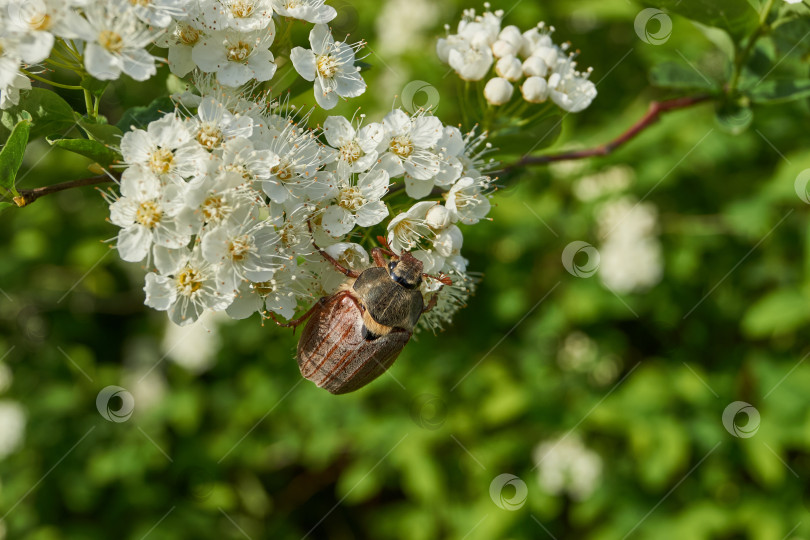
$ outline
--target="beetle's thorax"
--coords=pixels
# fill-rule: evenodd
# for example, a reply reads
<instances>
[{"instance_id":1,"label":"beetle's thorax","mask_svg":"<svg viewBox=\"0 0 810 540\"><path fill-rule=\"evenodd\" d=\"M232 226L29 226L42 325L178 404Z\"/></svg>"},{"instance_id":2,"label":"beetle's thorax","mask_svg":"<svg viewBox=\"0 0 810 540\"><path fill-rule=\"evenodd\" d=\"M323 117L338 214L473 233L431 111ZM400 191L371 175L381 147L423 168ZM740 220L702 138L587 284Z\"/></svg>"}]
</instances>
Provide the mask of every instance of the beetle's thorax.
<instances>
[{"instance_id":1,"label":"beetle's thorax","mask_svg":"<svg viewBox=\"0 0 810 540\"><path fill-rule=\"evenodd\" d=\"M408 289L414 289L421 284L422 278L423 263L418 259L407 252L403 252L399 259L389 264L389 275L391 279Z\"/></svg>"}]
</instances>

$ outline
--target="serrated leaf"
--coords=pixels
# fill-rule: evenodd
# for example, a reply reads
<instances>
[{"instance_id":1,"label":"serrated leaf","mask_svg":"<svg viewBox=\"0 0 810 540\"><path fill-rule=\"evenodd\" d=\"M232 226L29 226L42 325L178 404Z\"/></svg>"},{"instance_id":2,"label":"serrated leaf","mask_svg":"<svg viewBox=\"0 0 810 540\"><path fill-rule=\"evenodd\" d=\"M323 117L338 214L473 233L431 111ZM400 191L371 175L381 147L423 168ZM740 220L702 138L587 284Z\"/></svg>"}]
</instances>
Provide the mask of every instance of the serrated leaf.
<instances>
[{"instance_id":1,"label":"serrated leaf","mask_svg":"<svg viewBox=\"0 0 810 540\"><path fill-rule=\"evenodd\" d=\"M715 84L710 80L706 78L690 66L675 62L665 62L655 65L650 71L650 79L652 84L659 87L685 89L710 89L715 87Z\"/></svg>"},{"instance_id":2,"label":"serrated leaf","mask_svg":"<svg viewBox=\"0 0 810 540\"><path fill-rule=\"evenodd\" d=\"M94 122L76 113L78 124L90 139L109 145L119 145L123 132L117 126L105 123Z\"/></svg>"},{"instance_id":3,"label":"serrated leaf","mask_svg":"<svg viewBox=\"0 0 810 540\"><path fill-rule=\"evenodd\" d=\"M52 145L87 157L103 166L107 166L121 157L118 153L98 141L87 139L59 139L48 142Z\"/></svg>"},{"instance_id":4,"label":"serrated leaf","mask_svg":"<svg viewBox=\"0 0 810 540\"><path fill-rule=\"evenodd\" d=\"M772 80L763 82L755 86L746 92L755 103L778 103L792 101L805 98L810 97L810 79L798 80L787 79L789 80Z\"/></svg>"},{"instance_id":5,"label":"serrated leaf","mask_svg":"<svg viewBox=\"0 0 810 540\"><path fill-rule=\"evenodd\" d=\"M742 320L742 327L745 332L752 337L758 338L792 332L805 325L810 319L810 304L805 296L800 291L788 289L781 289L773 292L756 301L746 312Z\"/></svg>"},{"instance_id":6,"label":"serrated leaf","mask_svg":"<svg viewBox=\"0 0 810 540\"><path fill-rule=\"evenodd\" d=\"M8 139L0 152L0 186L6 190L11 191L16 195L15 183L16 175L22 163L23 158L28 141L31 127L31 121L23 119L15 125Z\"/></svg>"},{"instance_id":7,"label":"serrated leaf","mask_svg":"<svg viewBox=\"0 0 810 540\"><path fill-rule=\"evenodd\" d=\"M132 126L142 129L145 129L150 122L160 118L166 113L174 110L175 106L169 97L161 97L152 101L149 105L130 108L123 115L121 119L115 126L123 132L129 131Z\"/></svg>"},{"instance_id":8,"label":"serrated leaf","mask_svg":"<svg viewBox=\"0 0 810 540\"><path fill-rule=\"evenodd\" d=\"M714 0L710 2L703 0L645 0L645 4L670 12L676 13L694 21L710 26L724 29L733 37L738 40L748 35L756 28L759 23L758 13L747 0Z\"/></svg>"},{"instance_id":9,"label":"serrated leaf","mask_svg":"<svg viewBox=\"0 0 810 540\"><path fill-rule=\"evenodd\" d=\"M18 122L24 119L23 113L28 113L33 120L29 136L32 139L51 134L58 133L63 137L71 127L75 125L75 121L72 107L56 93L42 88L34 88L21 96L19 105L3 111L0 117L0 140L8 137L11 131Z\"/></svg>"}]
</instances>

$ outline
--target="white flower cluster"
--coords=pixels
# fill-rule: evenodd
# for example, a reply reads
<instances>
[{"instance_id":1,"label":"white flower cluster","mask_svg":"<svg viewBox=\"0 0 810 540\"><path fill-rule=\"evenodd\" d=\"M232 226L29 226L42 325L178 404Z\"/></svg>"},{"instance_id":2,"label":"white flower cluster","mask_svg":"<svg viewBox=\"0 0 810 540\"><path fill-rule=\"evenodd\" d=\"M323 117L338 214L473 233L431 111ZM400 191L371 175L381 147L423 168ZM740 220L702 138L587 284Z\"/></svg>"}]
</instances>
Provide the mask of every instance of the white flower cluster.
<instances>
[{"instance_id":1,"label":"white flower cluster","mask_svg":"<svg viewBox=\"0 0 810 540\"><path fill-rule=\"evenodd\" d=\"M495 76L490 78L484 88L484 95L489 103L496 106L508 103L514 95L514 83L522 82L520 89L523 99L530 103L542 103L550 99L560 108L569 112L579 112L588 107L597 94L595 86L589 79L592 69L581 72L576 69L576 52L569 52L570 44L555 45L550 38L555 29L542 23L524 33L515 25L501 27L503 11L489 12L489 4L485 4L486 11L478 16L474 9L466 9L454 35L449 33L450 27L446 26L448 36L438 41L437 50L440 59L454 69L458 76L467 81L478 81L490 76L494 65Z\"/></svg>"},{"instance_id":2,"label":"white flower cluster","mask_svg":"<svg viewBox=\"0 0 810 540\"><path fill-rule=\"evenodd\" d=\"M19 91L32 88L26 71L41 63L82 71L101 81L118 79L123 73L140 82L156 75L158 59L148 50L154 44L168 49L168 64L173 74L182 77L195 70L214 75L220 84L235 88L252 81L264 82L272 79L277 68L271 48L276 37L274 15L303 20L315 24L310 36L311 49L293 48L292 58L297 70L308 80L314 80L315 97L321 107L327 109L334 107L340 98L355 97L365 92L366 85L355 66L355 52L363 44L351 45L334 41L326 24L336 16L336 11L321 0L159 0L148 1L105 0L0 0L0 109L19 104Z\"/></svg>"},{"instance_id":3,"label":"white flower cluster","mask_svg":"<svg viewBox=\"0 0 810 540\"><path fill-rule=\"evenodd\" d=\"M658 236L658 227L657 208L650 202L639 203L630 195L604 203L598 210L597 217L600 236L605 240L599 248L601 259L599 270L601 280L609 288L620 293L640 292L649 289L661 280L663 272L662 248Z\"/></svg>"},{"instance_id":4,"label":"white flower cluster","mask_svg":"<svg viewBox=\"0 0 810 540\"><path fill-rule=\"evenodd\" d=\"M538 477L541 487L548 492L555 495L561 495L566 493L575 500L583 500L588 498L598 486L601 480L603 464L602 459L597 453L587 448L576 434L542 442L535 449L533 453L538 469Z\"/></svg>"},{"instance_id":5,"label":"white flower cluster","mask_svg":"<svg viewBox=\"0 0 810 540\"><path fill-rule=\"evenodd\" d=\"M145 130L134 128L123 136L120 147L126 167L120 181L120 195L108 193L111 222L120 227L116 245L122 260L145 263L150 270L146 277L146 304L169 313L171 320L180 325L195 321L205 310L224 311L237 320L267 310L288 318L315 298L334 292L344 279L315 249L313 242L350 269L364 269L370 265L368 251L355 240L377 226L394 252L408 251L424 262L424 273L449 275L454 284L440 288L437 307L423 318L423 327L434 328L449 320L471 292L472 285L461 250L463 237L459 224L475 224L489 212L490 178L484 175L486 146L482 137L443 125L436 117L421 112L410 116L397 108L378 123L363 124L363 115L357 121L330 115L319 130L304 128L308 116L298 117L276 102L266 106L266 95L255 101L202 80L197 82L204 96L183 96L185 106L150 123ZM441 283L431 278L422 283L425 295L434 294ZM405 209L384 225L391 207Z\"/></svg>"}]
</instances>

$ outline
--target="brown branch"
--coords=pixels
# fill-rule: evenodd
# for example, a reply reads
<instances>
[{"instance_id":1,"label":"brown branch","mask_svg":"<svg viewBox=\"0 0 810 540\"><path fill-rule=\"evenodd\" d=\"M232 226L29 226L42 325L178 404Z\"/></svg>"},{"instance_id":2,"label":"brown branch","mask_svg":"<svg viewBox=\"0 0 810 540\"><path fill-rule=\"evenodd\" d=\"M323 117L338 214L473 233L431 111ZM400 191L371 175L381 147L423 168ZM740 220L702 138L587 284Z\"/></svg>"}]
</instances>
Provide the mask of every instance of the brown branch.
<instances>
[{"instance_id":1,"label":"brown branch","mask_svg":"<svg viewBox=\"0 0 810 540\"><path fill-rule=\"evenodd\" d=\"M669 111L687 108L711 100L713 96L707 95L698 95L672 99L664 101L655 101L651 103L646 114L621 135L609 142L589 149L564 152L556 154L550 154L538 156L525 156L516 162L506 166L501 171L508 172L516 168L532 165L537 165L560 161L582 159L591 157L608 155L618 148L631 140L648 127L657 122L661 114Z\"/></svg>"},{"instance_id":2,"label":"brown branch","mask_svg":"<svg viewBox=\"0 0 810 540\"><path fill-rule=\"evenodd\" d=\"M107 175L101 175L97 176L84 178L62 183L26 190L18 190L19 195L12 198L19 208L29 205L39 198L46 195L73 188L112 182L113 178Z\"/></svg>"}]
</instances>

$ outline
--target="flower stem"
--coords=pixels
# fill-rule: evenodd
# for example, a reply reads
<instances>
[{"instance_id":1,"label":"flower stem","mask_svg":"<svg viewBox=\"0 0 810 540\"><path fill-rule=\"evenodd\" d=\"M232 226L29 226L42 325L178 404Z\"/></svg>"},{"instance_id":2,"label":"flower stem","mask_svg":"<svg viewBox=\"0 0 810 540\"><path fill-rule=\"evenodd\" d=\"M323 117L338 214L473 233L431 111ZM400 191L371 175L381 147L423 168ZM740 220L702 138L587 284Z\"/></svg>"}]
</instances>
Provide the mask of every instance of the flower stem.
<instances>
[{"instance_id":1,"label":"flower stem","mask_svg":"<svg viewBox=\"0 0 810 540\"><path fill-rule=\"evenodd\" d=\"M760 13L759 24L749 38L744 48L741 50L735 47L735 55L732 78L729 83L727 93L733 96L738 84L746 62L759 38L768 31L767 18L773 6L774 0L767 0L765 5Z\"/></svg>"},{"instance_id":2,"label":"flower stem","mask_svg":"<svg viewBox=\"0 0 810 540\"><path fill-rule=\"evenodd\" d=\"M46 58L46 62L56 67L57 67L71 71L76 71L77 67L78 66L65 64L64 63L58 62L51 58Z\"/></svg>"},{"instance_id":3,"label":"flower stem","mask_svg":"<svg viewBox=\"0 0 810 540\"><path fill-rule=\"evenodd\" d=\"M29 205L39 198L46 195L73 188L110 182L114 181L114 178L108 175L99 175L101 176L90 177L32 189L28 190L19 190L19 194L13 199L17 206L21 207Z\"/></svg>"},{"instance_id":4,"label":"flower stem","mask_svg":"<svg viewBox=\"0 0 810 540\"><path fill-rule=\"evenodd\" d=\"M86 108L88 116L94 119L96 115L94 111L97 110L93 103L93 97L89 90L83 88Z\"/></svg>"},{"instance_id":5,"label":"flower stem","mask_svg":"<svg viewBox=\"0 0 810 540\"><path fill-rule=\"evenodd\" d=\"M510 172L515 169L532 165L545 164L558 161L573 160L607 155L634 138L640 133L655 123L664 112L687 108L706 102L714 98L710 95L696 95L651 103L646 114L618 137L607 143L589 149L536 156L526 155L516 162L503 167L502 172Z\"/></svg>"},{"instance_id":6,"label":"flower stem","mask_svg":"<svg viewBox=\"0 0 810 540\"><path fill-rule=\"evenodd\" d=\"M83 88L79 86L73 85L68 85L51 81L23 69L22 72L27 76L42 83L50 85L55 87L72 90L83 90Z\"/></svg>"}]
</instances>

